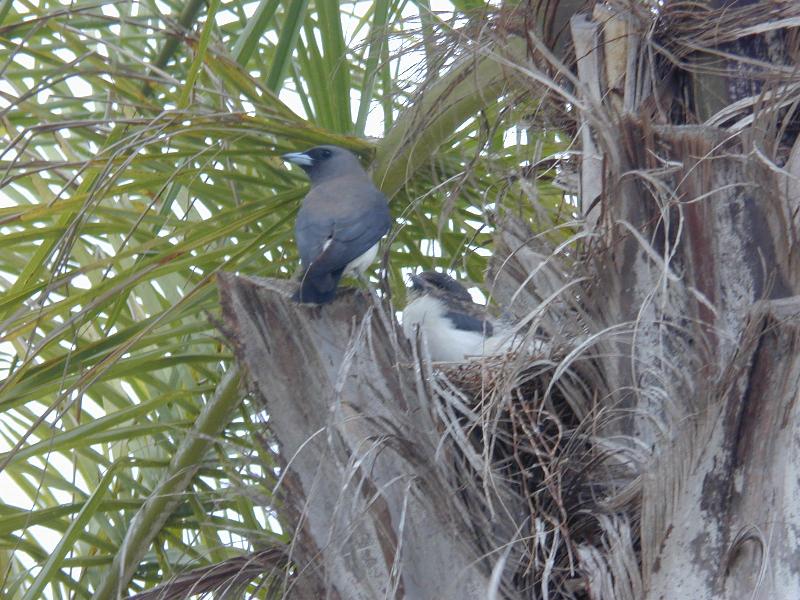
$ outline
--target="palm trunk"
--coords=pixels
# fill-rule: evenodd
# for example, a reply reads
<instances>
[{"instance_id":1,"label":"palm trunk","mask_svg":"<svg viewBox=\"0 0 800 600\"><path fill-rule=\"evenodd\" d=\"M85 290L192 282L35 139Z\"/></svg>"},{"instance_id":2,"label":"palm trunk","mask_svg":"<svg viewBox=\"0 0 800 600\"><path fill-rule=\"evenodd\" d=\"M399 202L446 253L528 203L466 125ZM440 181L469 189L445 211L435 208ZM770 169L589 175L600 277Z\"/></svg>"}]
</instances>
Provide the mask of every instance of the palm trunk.
<instances>
[{"instance_id":1,"label":"palm trunk","mask_svg":"<svg viewBox=\"0 0 800 600\"><path fill-rule=\"evenodd\" d=\"M800 316L797 222L796 165L784 160L799 153L797 140L789 153L786 133L796 125L797 116L769 102L797 86L797 76L784 73L798 58L797 32L766 21L765 6L681 14L668 4L661 18L674 29L659 39L671 42L672 59L685 50L688 74L670 65L670 74L655 82L647 78L660 67L639 50L653 44L645 36L649 18L630 31L625 82L605 78L613 69L592 69L601 79L584 81L584 121L592 123L592 138L604 156L599 224L602 242L593 247L595 281L590 298L609 300L593 306L598 321L606 325L629 323L630 337L611 346L620 359L606 361L604 371L619 407L629 408L631 417L617 423L615 432L652 449L652 460L641 470L641 574L645 598L800 598L800 573L796 559L798 453L796 404L800 390L800 358L797 353ZM735 40L736 30L758 24L771 34ZM604 39L599 54L613 60L608 44L620 42L617 33ZM599 182L584 168L582 189L595 189ZM762 3L798 15L800 8L783 3ZM615 100L618 89L629 112L620 112ZM685 125L686 117L705 119L705 124ZM603 100L599 107L590 89L600 89ZM729 52L734 57L720 62L715 53ZM697 70L715 63L712 75ZM720 40L702 32L721 31Z\"/></svg>"},{"instance_id":2,"label":"palm trunk","mask_svg":"<svg viewBox=\"0 0 800 600\"><path fill-rule=\"evenodd\" d=\"M393 319L358 292L345 292L334 304L322 307L294 304L284 282L222 276L219 281L227 332L257 394L265 400L272 428L287 464L277 491L282 499L282 513L294 527L295 542L291 556L300 579L316 579L318 598L483 598L490 576L478 559L476 544L456 492L440 474L446 471L446 458L437 454L440 433L430 411L428 384L413 368L412 358Z\"/></svg>"}]
</instances>

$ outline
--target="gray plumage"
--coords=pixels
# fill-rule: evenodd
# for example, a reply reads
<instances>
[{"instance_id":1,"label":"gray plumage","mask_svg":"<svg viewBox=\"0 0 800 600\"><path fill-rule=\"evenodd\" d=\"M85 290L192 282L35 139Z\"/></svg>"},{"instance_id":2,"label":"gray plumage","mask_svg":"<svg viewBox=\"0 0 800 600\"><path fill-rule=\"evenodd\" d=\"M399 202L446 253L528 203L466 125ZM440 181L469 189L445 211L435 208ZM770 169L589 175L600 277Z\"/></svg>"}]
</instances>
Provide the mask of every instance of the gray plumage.
<instances>
[{"instance_id":1,"label":"gray plumage","mask_svg":"<svg viewBox=\"0 0 800 600\"><path fill-rule=\"evenodd\" d=\"M340 278L345 274L361 275L374 260L379 240L389 231L392 222L386 198L374 185L354 154L338 146L326 145L313 148L304 152L286 154L282 158L301 167L309 176L311 187L299 210L295 226L296 241L304 272L299 289L294 296L295 301L322 304L332 301Z\"/></svg>"}]
</instances>

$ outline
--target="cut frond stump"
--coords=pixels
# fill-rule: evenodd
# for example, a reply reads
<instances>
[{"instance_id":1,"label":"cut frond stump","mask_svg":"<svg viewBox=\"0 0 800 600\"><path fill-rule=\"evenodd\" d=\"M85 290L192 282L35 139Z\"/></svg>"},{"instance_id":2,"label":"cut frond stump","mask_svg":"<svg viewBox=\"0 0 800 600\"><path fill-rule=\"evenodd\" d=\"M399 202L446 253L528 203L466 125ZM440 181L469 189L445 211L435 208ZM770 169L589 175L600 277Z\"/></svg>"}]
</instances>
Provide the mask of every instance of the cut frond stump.
<instances>
[{"instance_id":1,"label":"cut frond stump","mask_svg":"<svg viewBox=\"0 0 800 600\"><path fill-rule=\"evenodd\" d=\"M404 597L484 598L492 568L478 556L468 518L437 454L439 435L430 414L425 382L414 369L397 366L409 362L396 322L366 294L344 289L334 303L320 307L292 303L287 282L220 275L219 280L225 326L240 363L245 367L254 392L265 401L271 431L279 441L284 470L277 491L282 500L281 517L294 531L294 544L290 556L298 577L315 579L319 597L360 598Z\"/></svg>"}]
</instances>

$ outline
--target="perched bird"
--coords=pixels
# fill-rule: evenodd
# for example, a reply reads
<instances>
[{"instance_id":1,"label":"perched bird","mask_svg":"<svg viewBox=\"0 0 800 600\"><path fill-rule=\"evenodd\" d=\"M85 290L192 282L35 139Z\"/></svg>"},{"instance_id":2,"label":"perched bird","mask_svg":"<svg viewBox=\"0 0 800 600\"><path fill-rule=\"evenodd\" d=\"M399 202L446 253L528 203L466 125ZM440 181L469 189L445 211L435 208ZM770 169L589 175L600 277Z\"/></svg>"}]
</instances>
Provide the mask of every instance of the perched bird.
<instances>
[{"instance_id":1,"label":"perched bird","mask_svg":"<svg viewBox=\"0 0 800 600\"><path fill-rule=\"evenodd\" d=\"M298 213L295 227L296 241L304 271L300 287L294 296L295 301L309 303L324 304L333 300L341 276L352 274L360 277L376 258L379 240L389 231L392 222L386 198L374 185L354 154L338 146L324 145L302 152L285 154L281 158L301 167L309 176L311 187Z\"/></svg>"},{"instance_id":2,"label":"perched bird","mask_svg":"<svg viewBox=\"0 0 800 600\"><path fill-rule=\"evenodd\" d=\"M417 328L426 339L432 361L461 362L471 356L480 356L500 353L510 349L513 341L513 333L507 325L500 321L490 319L486 312L485 307L474 302L466 289L454 279L442 273L427 271L411 277L412 284L409 290L409 300L403 312L402 323L405 335L410 339L414 339Z\"/></svg>"}]
</instances>

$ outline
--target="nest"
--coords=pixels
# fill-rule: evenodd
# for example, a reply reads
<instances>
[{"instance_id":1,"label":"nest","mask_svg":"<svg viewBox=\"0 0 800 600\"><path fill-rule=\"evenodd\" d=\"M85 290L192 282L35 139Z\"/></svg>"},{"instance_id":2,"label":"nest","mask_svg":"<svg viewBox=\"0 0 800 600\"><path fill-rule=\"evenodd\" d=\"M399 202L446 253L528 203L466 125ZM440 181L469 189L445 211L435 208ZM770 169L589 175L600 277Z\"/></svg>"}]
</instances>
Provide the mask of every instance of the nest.
<instances>
[{"instance_id":1,"label":"nest","mask_svg":"<svg viewBox=\"0 0 800 600\"><path fill-rule=\"evenodd\" d=\"M593 367L591 358L565 369L566 348L551 350L547 356L500 355L440 368L437 375L444 427L456 442L457 486L476 526L476 540L491 542L480 550L488 557L496 557L502 547L508 552L504 580L506 591L530 597L587 598L586 585L576 559L584 548L603 545L603 530L597 518L615 487L609 485L608 450L595 444L596 412L596 393L584 382L592 380L580 373ZM513 527L498 525L511 516ZM456 427L461 435L451 433Z\"/></svg>"}]
</instances>

